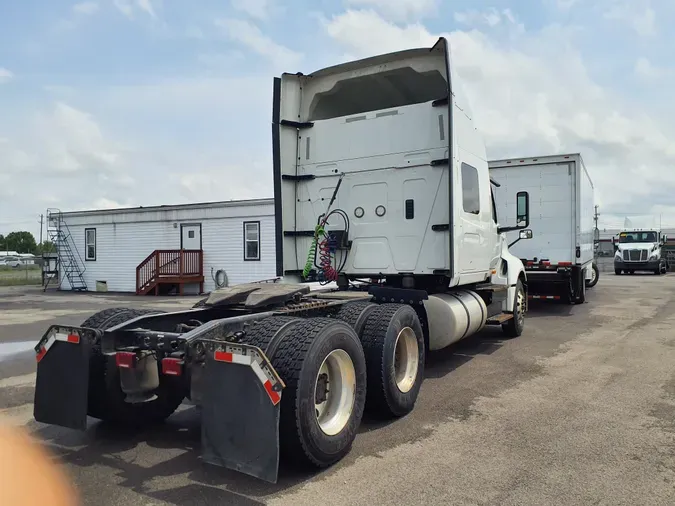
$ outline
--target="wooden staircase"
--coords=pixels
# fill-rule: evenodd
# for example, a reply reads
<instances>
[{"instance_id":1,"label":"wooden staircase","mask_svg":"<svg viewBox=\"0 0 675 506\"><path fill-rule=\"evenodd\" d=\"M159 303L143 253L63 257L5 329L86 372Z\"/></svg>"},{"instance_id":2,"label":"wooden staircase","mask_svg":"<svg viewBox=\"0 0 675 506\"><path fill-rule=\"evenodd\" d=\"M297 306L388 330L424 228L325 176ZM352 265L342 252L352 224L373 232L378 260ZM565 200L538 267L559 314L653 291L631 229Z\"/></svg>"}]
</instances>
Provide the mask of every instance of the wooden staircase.
<instances>
[{"instance_id":1,"label":"wooden staircase","mask_svg":"<svg viewBox=\"0 0 675 506\"><path fill-rule=\"evenodd\" d=\"M136 295L146 295L154 291L154 295L159 295L161 285L178 285L179 294L183 296L185 284L199 284L199 293L203 293L204 289L203 258L203 250L154 250L136 269Z\"/></svg>"}]
</instances>

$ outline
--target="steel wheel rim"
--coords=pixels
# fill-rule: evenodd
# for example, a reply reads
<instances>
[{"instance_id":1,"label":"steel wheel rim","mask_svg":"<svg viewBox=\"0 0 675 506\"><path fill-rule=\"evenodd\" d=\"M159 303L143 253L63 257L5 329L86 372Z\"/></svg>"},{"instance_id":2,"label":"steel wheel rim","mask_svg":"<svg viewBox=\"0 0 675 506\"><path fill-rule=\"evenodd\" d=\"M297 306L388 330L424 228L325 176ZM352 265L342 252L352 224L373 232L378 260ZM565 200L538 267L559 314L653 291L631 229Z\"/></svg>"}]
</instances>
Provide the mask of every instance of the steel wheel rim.
<instances>
[{"instance_id":1,"label":"steel wheel rim","mask_svg":"<svg viewBox=\"0 0 675 506\"><path fill-rule=\"evenodd\" d=\"M315 411L317 422L320 428L326 435L333 436L343 430L350 420L354 406L356 386L356 373L352 359L346 351L339 349L333 351L327 355L318 371L314 387Z\"/></svg>"},{"instance_id":2,"label":"steel wheel rim","mask_svg":"<svg viewBox=\"0 0 675 506\"><path fill-rule=\"evenodd\" d=\"M524 303L524 295L522 289L517 291L516 306L516 316L519 327L524 324L524 313L523 309Z\"/></svg>"},{"instance_id":3,"label":"steel wheel rim","mask_svg":"<svg viewBox=\"0 0 675 506\"><path fill-rule=\"evenodd\" d=\"M597 275L596 270L592 268L591 270L592 272L591 283L594 283L597 277Z\"/></svg>"},{"instance_id":4,"label":"steel wheel rim","mask_svg":"<svg viewBox=\"0 0 675 506\"><path fill-rule=\"evenodd\" d=\"M416 380L419 367L419 348L417 338L413 329L409 327L405 327L399 333L397 337L394 349L394 371L396 386L403 393L409 392L413 387Z\"/></svg>"}]
</instances>

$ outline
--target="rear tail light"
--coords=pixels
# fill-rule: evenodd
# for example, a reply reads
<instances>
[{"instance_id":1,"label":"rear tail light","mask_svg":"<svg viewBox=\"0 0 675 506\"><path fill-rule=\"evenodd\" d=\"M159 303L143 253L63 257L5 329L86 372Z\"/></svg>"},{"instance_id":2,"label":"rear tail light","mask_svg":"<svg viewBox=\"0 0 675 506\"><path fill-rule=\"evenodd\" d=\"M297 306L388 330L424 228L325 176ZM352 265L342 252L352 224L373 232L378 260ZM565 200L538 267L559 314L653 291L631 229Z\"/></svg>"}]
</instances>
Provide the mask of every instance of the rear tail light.
<instances>
[{"instance_id":1,"label":"rear tail light","mask_svg":"<svg viewBox=\"0 0 675 506\"><path fill-rule=\"evenodd\" d=\"M135 352L116 352L116 363L117 367L122 368L131 369L135 367L137 358Z\"/></svg>"},{"instance_id":2,"label":"rear tail light","mask_svg":"<svg viewBox=\"0 0 675 506\"><path fill-rule=\"evenodd\" d=\"M183 360L178 358L172 358L168 357L163 359L162 360L162 373L166 375L177 376L182 375Z\"/></svg>"}]
</instances>

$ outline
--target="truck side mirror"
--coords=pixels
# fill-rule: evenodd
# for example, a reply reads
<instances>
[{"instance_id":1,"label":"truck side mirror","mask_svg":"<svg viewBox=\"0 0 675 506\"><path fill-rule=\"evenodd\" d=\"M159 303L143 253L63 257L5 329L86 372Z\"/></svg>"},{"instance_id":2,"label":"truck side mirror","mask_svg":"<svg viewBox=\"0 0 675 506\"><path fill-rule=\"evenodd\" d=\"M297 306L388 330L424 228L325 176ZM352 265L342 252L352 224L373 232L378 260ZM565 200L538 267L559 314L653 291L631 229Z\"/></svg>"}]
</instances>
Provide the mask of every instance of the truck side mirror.
<instances>
[{"instance_id":1,"label":"truck side mirror","mask_svg":"<svg viewBox=\"0 0 675 506\"><path fill-rule=\"evenodd\" d=\"M531 229L524 229L526 230L521 230L519 234L519 239L523 240L530 239L533 237L533 233Z\"/></svg>"},{"instance_id":2,"label":"truck side mirror","mask_svg":"<svg viewBox=\"0 0 675 506\"><path fill-rule=\"evenodd\" d=\"M529 195L526 191L522 191L517 193L517 227L527 227L529 224Z\"/></svg>"}]
</instances>

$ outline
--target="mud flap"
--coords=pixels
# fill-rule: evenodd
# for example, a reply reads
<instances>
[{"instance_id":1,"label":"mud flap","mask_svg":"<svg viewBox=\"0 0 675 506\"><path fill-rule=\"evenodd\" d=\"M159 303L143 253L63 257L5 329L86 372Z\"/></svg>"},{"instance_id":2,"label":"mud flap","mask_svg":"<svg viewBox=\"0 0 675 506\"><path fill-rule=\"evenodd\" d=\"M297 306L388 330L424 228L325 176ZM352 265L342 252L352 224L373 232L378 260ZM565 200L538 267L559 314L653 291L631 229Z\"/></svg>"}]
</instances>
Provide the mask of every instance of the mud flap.
<instances>
[{"instance_id":1,"label":"mud flap","mask_svg":"<svg viewBox=\"0 0 675 506\"><path fill-rule=\"evenodd\" d=\"M203 461L247 474L272 483L277 483L279 458L279 424L281 389L283 385L260 349L251 346L238 345L207 354L203 380L201 433Z\"/></svg>"},{"instance_id":2,"label":"mud flap","mask_svg":"<svg viewBox=\"0 0 675 506\"><path fill-rule=\"evenodd\" d=\"M34 417L36 421L84 431L87 426L87 404L89 372L89 361L92 340L95 335L93 331L69 327L51 326L35 348L37 359L37 374L34 399Z\"/></svg>"}]
</instances>

